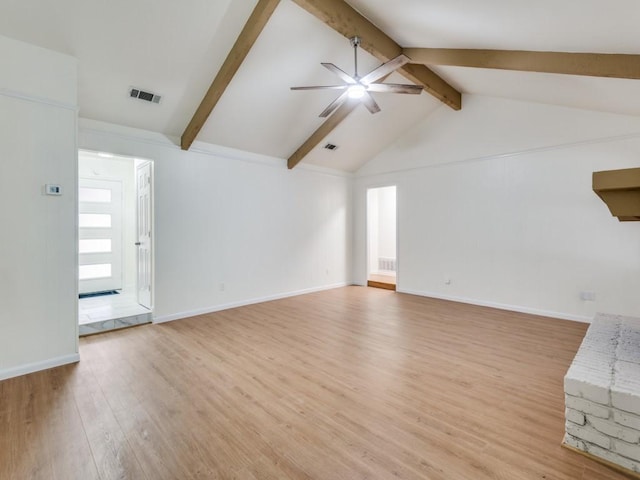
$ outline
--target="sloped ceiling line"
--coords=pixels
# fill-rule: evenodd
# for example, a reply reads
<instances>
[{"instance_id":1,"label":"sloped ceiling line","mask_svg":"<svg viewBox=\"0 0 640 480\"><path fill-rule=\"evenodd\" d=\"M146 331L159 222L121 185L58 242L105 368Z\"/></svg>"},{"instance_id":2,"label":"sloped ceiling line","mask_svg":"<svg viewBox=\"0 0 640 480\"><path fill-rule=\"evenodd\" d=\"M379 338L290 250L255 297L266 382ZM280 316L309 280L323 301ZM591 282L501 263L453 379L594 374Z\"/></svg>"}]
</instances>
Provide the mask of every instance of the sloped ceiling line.
<instances>
[{"instance_id":1,"label":"sloped ceiling line","mask_svg":"<svg viewBox=\"0 0 640 480\"><path fill-rule=\"evenodd\" d=\"M188 150L210 115L237 71L278 5L279 0L259 0L254 10L183 134L181 138L181 146L183 150ZM357 35L363 38L362 47L377 58L385 62L401 54L403 48L364 17L342 0L317 1L301 0L292 0L298 5L341 34L349 38ZM461 94L424 65L407 65L398 71L414 82L424 86L427 91L448 105L457 110L461 109ZM349 103L322 124L294 153L288 160L288 168L293 168L324 138L340 124L353 110L358 104Z\"/></svg>"},{"instance_id":2,"label":"sloped ceiling line","mask_svg":"<svg viewBox=\"0 0 640 480\"><path fill-rule=\"evenodd\" d=\"M361 38L361 47L384 63L400 55L403 51L402 47L352 7L342 0L294 0L292 1L347 38L357 36ZM423 86L426 91L455 110L461 110L461 93L424 65L408 64L398 69L398 72L415 83Z\"/></svg>"},{"instance_id":3,"label":"sloped ceiling line","mask_svg":"<svg viewBox=\"0 0 640 480\"><path fill-rule=\"evenodd\" d=\"M361 47L384 63L401 54L403 50L397 43L343 0L292 0L298 5L347 38L357 36L361 38ZM424 65L414 64L408 64L398 69L398 72L415 83L423 86L426 91L455 110L461 110L461 93L454 88ZM288 168L292 169L320 142L336 128L354 109L357 104L348 103L344 105L337 111L306 140L288 160Z\"/></svg>"},{"instance_id":4,"label":"sloped ceiling line","mask_svg":"<svg viewBox=\"0 0 640 480\"><path fill-rule=\"evenodd\" d=\"M181 146L182 150L188 150L223 94L278 5L280 0L259 0L243 29L196 111L181 137Z\"/></svg>"},{"instance_id":5,"label":"sloped ceiling line","mask_svg":"<svg viewBox=\"0 0 640 480\"><path fill-rule=\"evenodd\" d=\"M414 63L403 66L398 72L415 83L421 85L436 98L456 110L461 109L461 94L427 67L432 65L465 67L594 76L628 79L640 79L640 55L556 52L540 51L427 48L403 48L383 31L343 0L292 0L292 2L343 36L350 38L356 35L362 38L361 47L380 60L385 62L403 53L411 58ZM278 5L280 0L258 0L257 5L181 138L182 149L188 149L191 145ZM309 154L319 143L345 120L357 105L350 103L338 111L317 129L288 159L288 168L293 168Z\"/></svg>"}]
</instances>

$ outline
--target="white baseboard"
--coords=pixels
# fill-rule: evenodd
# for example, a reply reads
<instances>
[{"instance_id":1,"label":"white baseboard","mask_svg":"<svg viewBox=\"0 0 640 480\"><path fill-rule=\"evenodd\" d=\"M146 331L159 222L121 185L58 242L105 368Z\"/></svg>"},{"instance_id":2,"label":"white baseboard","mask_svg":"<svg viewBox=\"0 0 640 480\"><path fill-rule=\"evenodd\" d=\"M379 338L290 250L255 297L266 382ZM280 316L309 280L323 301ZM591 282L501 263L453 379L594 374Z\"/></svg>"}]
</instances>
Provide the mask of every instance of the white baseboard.
<instances>
[{"instance_id":1,"label":"white baseboard","mask_svg":"<svg viewBox=\"0 0 640 480\"><path fill-rule=\"evenodd\" d=\"M75 354L67 355L46 360L0 370L0 381L19 376L68 364L80 361L80 357L78 353Z\"/></svg>"},{"instance_id":2,"label":"white baseboard","mask_svg":"<svg viewBox=\"0 0 640 480\"><path fill-rule=\"evenodd\" d=\"M213 306L200 309L182 312L174 314L157 316L153 318L153 323L162 323L191 317L239 307L249 305L271 301L290 297L322 291L344 287L351 284L351 282L343 282L335 284L310 288L263 297L254 298L246 300Z\"/></svg>"},{"instance_id":3,"label":"white baseboard","mask_svg":"<svg viewBox=\"0 0 640 480\"><path fill-rule=\"evenodd\" d=\"M433 298L493 308L541 316L586 323L591 323L592 318L578 315L544 310L521 306L467 298L440 294L432 292L426 292L401 289L397 292Z\"/></svg>"}]
</instances>

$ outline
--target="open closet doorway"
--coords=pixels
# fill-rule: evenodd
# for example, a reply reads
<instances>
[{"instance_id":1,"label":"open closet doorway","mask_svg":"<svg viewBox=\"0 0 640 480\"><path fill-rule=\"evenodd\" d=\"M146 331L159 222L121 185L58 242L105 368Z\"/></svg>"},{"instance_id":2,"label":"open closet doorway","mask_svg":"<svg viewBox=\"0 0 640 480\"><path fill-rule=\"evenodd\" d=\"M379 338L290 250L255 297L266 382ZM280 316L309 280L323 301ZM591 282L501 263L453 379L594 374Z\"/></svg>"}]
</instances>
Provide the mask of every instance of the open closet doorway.
<instances>
[{"instance_id":1,"label":"open closet doorway","mask_svg":"<svg viewBox=\"0 0 640 480\"><path fill-rule=\"evenodd\" d=\"M397 251L396 186L389 186L368 189L367 195L367 286L396 290L397 278Z\"/></svg>"},{"instance_id":2,"label":"open closet doorway","mask_svg":"<svg viewBox=\"0 0 640 480\"><path fill-rule=\"evenodd\" d=\"M151 322L153 303L153 241L153 161L80 150L78 158L78 248L79 330L81 336Z\"/></svg>"}]
</instances>

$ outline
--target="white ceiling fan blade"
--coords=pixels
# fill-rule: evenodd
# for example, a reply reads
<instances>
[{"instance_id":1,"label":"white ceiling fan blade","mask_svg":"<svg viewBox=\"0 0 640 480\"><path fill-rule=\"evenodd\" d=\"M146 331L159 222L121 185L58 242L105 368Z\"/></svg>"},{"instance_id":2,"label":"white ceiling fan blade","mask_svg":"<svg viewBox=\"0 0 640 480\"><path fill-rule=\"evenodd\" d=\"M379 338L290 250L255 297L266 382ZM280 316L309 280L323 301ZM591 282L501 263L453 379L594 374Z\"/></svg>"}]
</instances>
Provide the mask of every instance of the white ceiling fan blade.
<instances>
[{"instance_id":1,"label":"white ceiling fan blade","mask_svg":"<svg viewBox=\"0 0 640 480\"><path fill-rule=\"evenodd\" d=\"M319 116L323 118L327 117L337 108L348 98L348 91L345 91L328 106Z\"/></svg>"},{"instance_id":2,"label":"white ceiling fan blade","mask_svg":"<svg viewBox=\"0 0 640 480\"><path fill-rule=\"evenodd\" d=\"M361 99L362 102L369 111L373 114L380 112L380 108L373 98L369 93L365 91L364 94Z\"/></svg>"},{"instance_id":3,"label":"white ceiling fan blade","mask_svg":"<svg viewBox=\"0 0 640 480\"><path fill-rule=\"evenodd\" d=\"M411 94L419 94L423 91L423 86L416 85L402 84L390 84L374 83L367 86L367 91L373 92L386 93Z\"/></svg>"},{"instance_id":4,"label":"white ceiling fan blade","mask_svg":"<svg viewBox=\"0 0 640 480\"><path fill-rule=\"evenodd\" d=\"M366 85L370 84L383 77L393 72L410 61L409 57L401 54L378 67L363 77L360 82Z\"/></svg>"},{"instance_id":5,"label":"white ceiling fan blade","mask_svg":"<svg viewBox=\"0 0 640 480\"><path fill-rule=\"evenodd\" d=\"M332 86L308 86L294 87L290 87L291 90L322 90L320 89L329 90L344 90L348 88L348 86L346 85L336 85Z\"/></svg>"},{"instance_id":6,"label":"white ceiling fan blade","mask_svg":"<svg viewBox=\"0 0 640 480\"><path fill-rule=\"evenodd\" d=\"M335 65L331 63L321 63L322 67L323 66L337 75L344 81L349 84L354 84L358 82L352 77Z\"/></svg>"}]
</instances>

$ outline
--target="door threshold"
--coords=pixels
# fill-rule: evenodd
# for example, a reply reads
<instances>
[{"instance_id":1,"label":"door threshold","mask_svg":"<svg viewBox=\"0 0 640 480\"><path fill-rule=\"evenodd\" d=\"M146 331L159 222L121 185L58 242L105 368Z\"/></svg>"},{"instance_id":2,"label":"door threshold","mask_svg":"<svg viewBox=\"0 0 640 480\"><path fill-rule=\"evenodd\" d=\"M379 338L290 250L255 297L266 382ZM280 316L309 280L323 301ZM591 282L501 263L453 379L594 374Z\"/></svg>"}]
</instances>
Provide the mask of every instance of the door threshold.
<instances>
[{"instance_id":1,"label":"door threshold","mask_svg":"<svg viewBox=\"0 0 640 480\"><path fill-rule=\"evenodd\" d=\"M113 319L97 321L79 325L79 337L96 334L150 323L152 322L152 312L141 314L131 316Z\"/></svg>"},{"instance_id":2,"label":"door threshold","mask_svg":"<svg viewBox=\"0 0 640 480\"><path fill-rule=\"evenodd\" d=\"M385 289L389 290L396 291L396 285L391 283L376 281L369 280L367 283L368 288L369 287Z\"/></svg>"}]
</instances>

